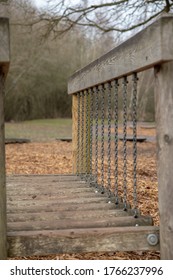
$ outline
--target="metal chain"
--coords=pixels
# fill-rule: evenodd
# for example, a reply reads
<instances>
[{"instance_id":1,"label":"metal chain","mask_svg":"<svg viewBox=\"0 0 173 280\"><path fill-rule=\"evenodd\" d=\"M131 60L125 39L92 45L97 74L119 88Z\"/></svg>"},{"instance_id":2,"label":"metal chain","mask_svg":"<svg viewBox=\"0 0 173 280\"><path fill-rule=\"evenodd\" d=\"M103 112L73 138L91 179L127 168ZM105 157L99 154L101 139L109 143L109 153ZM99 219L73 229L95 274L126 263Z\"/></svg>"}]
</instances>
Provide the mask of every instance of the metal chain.
<instances>
[{"instance_id":1,"label":"metal chain","mask_svg":"<svg viewBox=\"0 0 173 280\"><path fill-rule=\"evenodd\" d=\"M108 85L108 146L107 151L108 163L108 187L109 199L111 196L111 89L112 87L110 82Z\"/></svg>"},{"instance_id":2,"label":"metal chain","mask_svg":"<svg viewBox=\"0 0 173 280\"><path fill-rule=\"evenodd\" d=\"M97 85L95 93L95 183L97 189L98 187L98 126L99 110L99 90Z\"/></svg>"},{"instance_id":3,"label":"metal chain","mask_svg":"<svg viewBox=\"0 0 173 280\"><path fill-rule=\"evenodd\" d=\"M93 182L92 169L92 161L93 149L92 144L93 146L93 89L91 89L90 92L90 169L89 167L90 173L90 184L94 183Z\"/></svg>"},{"instance_id":4,"label":"metal chain","mask_svg":"<svg viewBox=\"0 0 173 280\"><path fill-rule=\"evenodd\" d=\"M82 109L81 124L82 127L81 128L81 179L83 179L84 167L84 92L82 92Z\"/></svg>"},{"instance_id":5,"label":"metal chain","mask_svg":"<svg viewBox=\"0 0 173 280\"><path fill-rule=\"evenodd\" d=\"M134 208L134 216L136 219L138 215L137 214L137 84L138 78L136 73L134 73L133 76L132 81L133 79L133 94L132 105L133 110L132 114L133 118L133 183L134 181L133 188Z\"/></svg>"},{"instance_id":6,"label":"metal chain","mask_svg":"<svg viewBox=\"0 0 173 280\"><path fill-rule=\"evenodd\" d=\"M118 80L115 80L114 85L114 118L114 150L115 158L114 156L115 162L114 160L115 168L114 174L115 176L115 203L118 204L119 204L118 191L118 89L119 83L118 85Z\"/></svg>"},{"instance_id":7,"label":"metal chain","mask_svg":"<svg viewBox=\"0 0 173 280\"><path fill-rule=\"evenodd\" d=\"M123 80L123 181L124 199L124 211L127 211L127 77L124 77Z\"/></svg>"},{"instance_id":8,"label":"metal chain","mask_svg":"<svg viewBox=\"0 0 173 280\"><path fill-rule=\"evenodd\" d=\"M85 162L85 170L86 172L85 178L86 182L88 178L88 166L89 156L88 152L89 146L89 136L88 132L89 128L89 97L88 99L89 95L88 91L87 89L85 97L86 99L86 144L85 157L86 161Z\"/></svg>"},{"instance_id":9,"label":"metal chain","mask_svg":"<svg viewBox=\"0 0 173 280\"><path fill-rule=\"evenodd\" d=\"M77 107L78 118L77 133L77 175L79 175L80 171L80 93L77 94L78 102L78 106L77 104L78 108Z\"/></svg>"},{"instance_id":10,"label":"metal chain","mask_svg":"<svg viewBox=\"0 0 173 280\"><path fill-rule=\"evenodd\" d=\"M104 94L105 96L105 90L104 85L102 85L101 90L101 193L103 194L105 192L104 185L104 126L105 110L105 105L104 101L105 97Z\"/></svg>"}]
</instances>

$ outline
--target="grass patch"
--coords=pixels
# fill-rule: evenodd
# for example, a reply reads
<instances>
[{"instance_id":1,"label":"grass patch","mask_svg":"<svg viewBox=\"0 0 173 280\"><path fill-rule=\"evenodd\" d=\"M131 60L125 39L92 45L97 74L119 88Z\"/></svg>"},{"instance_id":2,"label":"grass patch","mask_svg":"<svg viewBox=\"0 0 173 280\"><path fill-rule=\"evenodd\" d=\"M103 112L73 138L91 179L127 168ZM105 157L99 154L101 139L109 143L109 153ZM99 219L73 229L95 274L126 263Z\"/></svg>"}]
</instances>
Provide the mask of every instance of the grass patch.
<instances>
[{"instance_id":1,"label":"grass patch","mask_svg":"<svg viewBox=\"0 0 173 280\"><path fill-rule=\"evenodd\" d=\"M72 120L70 119L42 119L40 120L35 120L20 122L10 123L6 123L5 126L5 137L8 138L26 138L32 140L30 141L39 142L43 142L52 141L58 138L71 137L72 133Z\"/></svg>"}]
</instances>

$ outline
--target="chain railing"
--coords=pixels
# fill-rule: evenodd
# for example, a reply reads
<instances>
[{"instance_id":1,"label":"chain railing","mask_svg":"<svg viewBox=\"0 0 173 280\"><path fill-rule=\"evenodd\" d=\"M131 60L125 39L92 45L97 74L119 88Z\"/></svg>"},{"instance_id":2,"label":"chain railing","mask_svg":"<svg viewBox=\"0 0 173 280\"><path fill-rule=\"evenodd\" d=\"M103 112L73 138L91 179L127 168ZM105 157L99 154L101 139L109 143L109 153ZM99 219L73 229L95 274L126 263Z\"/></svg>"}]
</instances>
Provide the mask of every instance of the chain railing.
<instances>
[{"instance_id":1,"label":"chain railing","mask_svg":"<svg viewBox=\"0 0 173 280\"><path fill-rule=\"evenodd\" d=\"M77 140L77 175L89 182L91 186L95 187L96 192L106 193L108 198L108 203L114 203L118 206L119 203L123 201L124 207L124 211L127 211L129 203L128 198L128 186L127 182L128 162L127 158L128 154L127 149L127 135L128 97L128 90L127 85L131 83L133 97L130 115L132 116L133 134L133 190L131 194L133 197L134 216L137 217L137 144L137 83L138 79L136 73L129 77L126 76L121 79L116 79L113 81L91 88L86 91L82 91L77 94L78 101ZM118 173L121 171L118 165L118 158L123 158L123 166L121 180L123 180L123 188L120 190ZM118 128L123 130L123 155L119 147L119 135ZM119 99L123 99L123 121L119 120Z\"/></svg>"},{"instance_id":2,"label":"chain railing","mask_svg":"<svg viewBox=\"0 0 173 280\"><path fill-rule=\"evenodd\" d=\"M139 73L154 68L153 74L155 98L156 122L156 139L158 165L158 186L159 194L160 230L161 254L162 258L173 259L173 237L171 225L173 224L173 210L171 206L173 198L173 188L171 183L173 179L172 164L173 166L173 147L172 143L173 135L173 84L172 80L173 64L173 53L172 49L173 43L173 15L162 15L160 18L130 39L112 50L75 73L69 80L68 87L68 93L72 95L75 99L77 95L80 100L78 121L77 142L77 149L74 153L74 162L77 162L78 169L73 171L90 182L90 186L94 188L96 192L107 194L107 202L114 203L116 208L123 203L124 211L129 211L129 206L132 205L135 219L138 215L138 199L139 195L138 190L139 181L137 177L137 160L138 156L137 141L137 109L138 81ZM131 140L134 142L129 146L127 137L129 132L129 115L131 118ZM88 103L85 104L86 90L88 93ZM80 112L83 107L85 112ZM85 159L85 165L82 164ZM131 103L129 107L129 99ZM120 137L123 142L120 142Z\"/></svg>"}]
</instances>

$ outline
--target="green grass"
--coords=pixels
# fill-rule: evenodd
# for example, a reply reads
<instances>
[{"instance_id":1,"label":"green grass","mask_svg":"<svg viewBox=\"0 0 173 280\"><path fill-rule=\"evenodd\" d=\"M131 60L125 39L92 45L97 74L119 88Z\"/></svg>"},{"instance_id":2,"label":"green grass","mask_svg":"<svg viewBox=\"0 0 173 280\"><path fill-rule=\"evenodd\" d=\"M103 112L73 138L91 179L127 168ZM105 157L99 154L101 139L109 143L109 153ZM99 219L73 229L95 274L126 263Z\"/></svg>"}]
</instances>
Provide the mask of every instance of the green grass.
<instances>
[{"instance_id":1,"label":"green grass","mask_svg":"<svg viewBox=\"0 0 173 280\"><path fill-rule=\"evenodd\" d=\"M26 138L32 140L30 141L42 142L55 140L56 138L60 138L71 137L72 133L72 120L70 119L42 119L40 120L35 120L22 122L10 123L6 123L5 126L5 137L8 138Z\"/></svg>"}]
</instances>

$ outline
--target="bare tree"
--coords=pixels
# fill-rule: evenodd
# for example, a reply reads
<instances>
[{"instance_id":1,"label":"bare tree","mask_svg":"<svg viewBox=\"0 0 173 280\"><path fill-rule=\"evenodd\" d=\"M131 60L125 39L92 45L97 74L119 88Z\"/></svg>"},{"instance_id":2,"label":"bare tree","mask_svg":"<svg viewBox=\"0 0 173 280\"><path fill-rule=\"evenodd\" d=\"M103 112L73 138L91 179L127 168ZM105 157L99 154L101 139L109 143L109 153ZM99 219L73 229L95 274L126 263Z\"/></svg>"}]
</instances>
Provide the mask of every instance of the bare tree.
<instances>
[{"instance_id":1,"label":"bare tree","mask_svg":"<svg viewBox=\"0 0 173 280\"><path fill-rule=\"evenodd\" d=\"M57 0L47 0L47 6L46 10L39 10L39 17L35 18L34 22L32 24L36 23L41 20L47 24L47 35L51 32L55 34L63 33L74 28L76 25L86 27L93 27L97 29L102 32L106 32L115 31L119 33L130 31L145 25L151 22L155 18L159 15L164 12L168 13L173 10L173 0L103 0L83 0L76 2L77 1Z\"/></svg>"}]
</instances>

